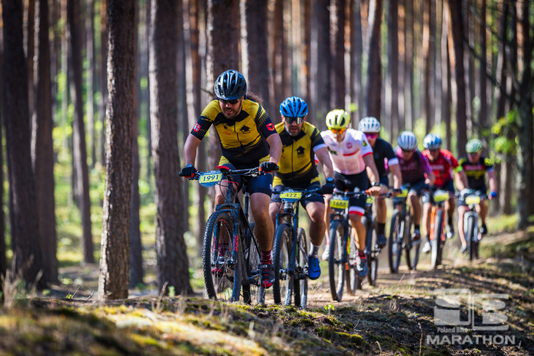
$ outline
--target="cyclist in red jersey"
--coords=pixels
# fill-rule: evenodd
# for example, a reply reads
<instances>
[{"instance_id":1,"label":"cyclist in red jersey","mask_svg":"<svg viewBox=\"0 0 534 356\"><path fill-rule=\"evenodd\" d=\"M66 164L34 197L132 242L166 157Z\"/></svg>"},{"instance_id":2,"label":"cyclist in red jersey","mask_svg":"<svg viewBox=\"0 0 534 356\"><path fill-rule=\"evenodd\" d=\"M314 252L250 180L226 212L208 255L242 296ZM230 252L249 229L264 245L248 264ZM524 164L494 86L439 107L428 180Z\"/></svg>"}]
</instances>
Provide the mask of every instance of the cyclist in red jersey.
<instances>
[{"instance_id":1,"label":"cyclist in red jersey","mask_svg":"<svg viewBox=\"0 0 534 356\"><path fill-rule=\"evenodd\" d=\"M450 151L441 149L442 139L437 135L432 133L425 136L423 143L425 150L421 153L428 159L433 172L436 178L434 183L433 188L449 191L452 195L445 204L445 209L447 212L448 218L447 222L448 228L447 238L451 239L454 235L454 228L452 219L455 209L454 193L455 189L452 171L454 170L458 189L461 190L467 187L467 178L462 168ZM429 239L430 225L430 219L433 195L429 192L423 196L423 225L426 238L426 242L423 247L422 252L426 253L430 252L430 243Z\"/></svg>"}]
</instances>

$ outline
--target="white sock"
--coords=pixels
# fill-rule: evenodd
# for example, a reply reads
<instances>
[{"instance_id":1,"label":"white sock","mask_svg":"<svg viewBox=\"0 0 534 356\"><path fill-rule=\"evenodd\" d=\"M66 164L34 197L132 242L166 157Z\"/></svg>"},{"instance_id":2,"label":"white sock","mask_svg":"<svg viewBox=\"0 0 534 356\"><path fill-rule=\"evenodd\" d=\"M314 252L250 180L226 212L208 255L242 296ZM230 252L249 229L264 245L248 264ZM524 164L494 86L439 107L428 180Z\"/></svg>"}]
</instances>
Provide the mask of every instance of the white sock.
<instances>
[{"instance_id":1,"label":"white sock","mask_svg":"<svg viewBox=\"0 0 534 356\"><path fill-rule=\"evenodd\" d=\"M317 246L312 243L311 244L311 251L310 256L317 258L318 258L318 253L320 246Z\"/></svg>"}]
</instances>

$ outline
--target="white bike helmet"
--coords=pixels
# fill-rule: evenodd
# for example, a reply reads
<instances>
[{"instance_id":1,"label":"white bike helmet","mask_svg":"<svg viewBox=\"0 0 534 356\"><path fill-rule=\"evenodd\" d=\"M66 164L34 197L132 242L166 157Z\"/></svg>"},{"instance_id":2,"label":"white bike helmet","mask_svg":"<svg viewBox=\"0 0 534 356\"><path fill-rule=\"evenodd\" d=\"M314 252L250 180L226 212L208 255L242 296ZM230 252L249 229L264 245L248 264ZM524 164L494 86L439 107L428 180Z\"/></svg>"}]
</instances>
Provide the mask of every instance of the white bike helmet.
<instances>
[{"instance_id":1,"label":"white bike helmet","mask_svg":"<svg viewBox=\"0 0 534 356\"><path fill-rule=\"evenodd\" d=\"M402 149L406 151L410 151L414 150L417 146L417 139L414 133L410 131L404 131L399 135L398 140L398 144L401 148Z\"/></svg>"},{"instance_id":2,"label":"white bike helmet","mask_svg":"<svg viewBox=\"0 0 534 356\"><path fill-rule=\"evenodd\" d=\"M436 134L431 133L427 135L426 135L424 139L423 144L424 148L431 150L439 149L440 148L442 144L442 140L440 136Z\"/></svg>"},{"instance_id":3,"label":"white bike helmet","mask_svg":"<svg viewBox=\"0 0 534 356\"><path fill-rule=\"evenodd\" d=\"M363 132L366 133L379 133L380 131L380 122L374 117L365 117L360 120L360 121L358 125L358 130Z\"/></svg>"}]
</instances>

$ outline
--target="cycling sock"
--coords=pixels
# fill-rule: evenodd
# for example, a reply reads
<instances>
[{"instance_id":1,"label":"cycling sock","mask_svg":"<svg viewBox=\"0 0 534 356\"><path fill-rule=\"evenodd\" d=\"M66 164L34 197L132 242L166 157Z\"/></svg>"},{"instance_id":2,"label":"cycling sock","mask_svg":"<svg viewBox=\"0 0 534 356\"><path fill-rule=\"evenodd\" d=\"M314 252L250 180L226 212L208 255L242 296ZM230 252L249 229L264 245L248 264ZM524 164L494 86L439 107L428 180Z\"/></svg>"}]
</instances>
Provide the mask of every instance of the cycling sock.
<instances>
[{"instance_id":1,"label":"cycling sock","mask_svg":"<svg viewBox=\"0 0 534 356\"><path fill-rule=\"evenodd\" d=\"M312 243L311 246L311 252L310 256L316 258L318 258L318 253L320 246L317 246Z\"/></svg>"},{"instance_id":2,"label":"cycling sock","mask_svg":"<svg viewBox=\"0 0 534 356\"><path fill-rule=\"evenodd\" d=\"M414 229L416 230L420 230L420 225L418 225L414 224Z\"/></svg>"},{"instance_id":3,"label":"cycling sock","mask_svg":"<svg viewBox=\"0 0 534 356\"><path fill-rule=\"evenodd\" d=\"M448 225L452 225L453 224L453 220L452 216L449 216L448 219Z\"/></svg>"},{"instance_id":4,"label":"cycling sock","mask_svg":"<svg viewBox=\"0 0 534 356\"><path fill-rule=\"evenodd\" d=\"M377 232L380 236L382 234L383 236L385 229L385 223L377 223Z\"/></svg>"},{"instance_id":5,"label":"cycling sock","mask_svg":"<svg viewBox=\"0 0 534 356\"><path fill-rule=\"evenodd\" d=\"M427 242L431 243L430 242L430 238L429 235L426 235L425 237Z\"/></svg>"},{"instance_id":6,"label":"cycling sock","mask_svg":"<svg viewBox=\"0 0 534 356\"><path fill-rule=\"evenodd\" d=\"M261 264L272 264L271 251L262 251L261 254Z\"/></svg>"}]
</instances>

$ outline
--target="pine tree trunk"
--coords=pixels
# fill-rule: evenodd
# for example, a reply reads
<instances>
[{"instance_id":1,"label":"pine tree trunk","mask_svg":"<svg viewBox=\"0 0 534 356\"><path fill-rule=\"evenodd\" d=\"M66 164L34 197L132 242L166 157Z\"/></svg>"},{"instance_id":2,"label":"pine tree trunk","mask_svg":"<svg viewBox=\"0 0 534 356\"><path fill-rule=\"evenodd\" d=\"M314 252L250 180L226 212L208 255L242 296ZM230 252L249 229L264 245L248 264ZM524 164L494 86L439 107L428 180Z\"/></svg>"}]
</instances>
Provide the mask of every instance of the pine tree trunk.
<instances>
[{"instance_id":1,"label":"pine tree trunk","mask_svg":"<svg viewBox=\"0 0 534 356\"><path fill-rule=\"evenodd\" d=\"M368 63L369 73L367 80L365 99L365 116L372 116L381 121L381 108L382 102L381 98L382 88L381 60L380 37L380 29L382 14L382 0L373 0L370 7L369 20L370 35L369 44L369 59Z\"/></svg>"},{"instance_id":2,"label":"pine tree trunk","mask_svg":"<svg viewBox=\"0 0 534 356\"><path fill-rule=\"evenodd\" d=\"M346 4L346 0L332 0L332 6L335 18L331 26L333 32L332 39L333 42L332 47L333 50L332 55L332 83L333 93L331 97L331 107L345 109L345 64L345 27L346 17L345 12Z\"/></svg>"},{"instance_id":3,"label":"pine tree trunk","mask_svg":"<svg viewBox=\"0 0 534 356\"><path fill-rule=\"evenodd\" d=\"M14 274L22 276L28 286L37 282L37 288L44 288L44 280L38 279L39 272L43 267L38 223L35 190L35 182L32 168L31 151L31 139L28 94L28 85L20 85L28 82L28 69L24 53L23 40L23 28L22 24L23 12L22 1L12 1L2 0L2 9L4 40L4 51L5 55L3 84L4 88L4 111L5 117L7 157L10 191L10 205L11 227L13 257L12 266Z\"/></svg>"},{"instance_id":4,"label":"pine tree trunk","mask_svg":"<svg viewBox=\"0 0 534 356\"><path fill-rule=\"evenodd\" d=\"M95 35L94 28L94 18L95 14L94 5L94 0L87 0L86 35L86 50L89 66L87 70L87 79L86 83L87 87L87 117L88 121L87 124L91 150L91 166L94 170L96 162L96 140L94 114L95 108L94 98L95 84L96 75L95 74L96 60L94 39Z\"/></svg>"},{"instance_id":5,"label":"pine tree trunk","mask_svg":"<svg viewBox=\"0 0 534 356\"><path fill-rule=\"evenodd\" d=\"M129 285L130 211L132 184L132 153L133 127L136 122L135 115L135 86L136 70L135 34L136 28L134 3L129 0L108 0L109 28L109 59L107 69L109 73L108 88L109 96L108 101L109 107L108 112L106 146L106 185L104 197L104 212L100 268L99 291L99 300L111 300L127 298Z\"/></svg>"},{"instance_id":6,"label":"pine tree trunk","mask_svg":"<svg viewBox=\"0 0 534 356\"><path fill-rule=\"evenodd\" d=\"M108 25L107 2L110 0L100 0L101 7L100 10L101 19L100 24L100 52L101 56L100 61L100 79L99 83L100 87L100 101L99 114L101 123L100 142L100 156L101 164L104 168L106 165L105 159L106 159L105 145L106 135L106 109L108 97L107 90L107 67L108 45Z\"/></svg>"},{"instance_id":7,"label":"pine tree trunk","mask_svg":"<svg viewBox=\"0 0 534 356\"><path fill-rule=\"evenodd\" d=\"M467 140L467 121L466 92L464 62L464 47L463 40L464 28L462 20L461 5L461 0L452 0L449 2L450 6L451 22L454 46L455 66L455 75L457 90L457 103L456 108L457 130L457 144L458 156L463 156L466 154L465 147Z\"/></svg>"},{"instance_id":8,"label":"pine tree trunk","mask_svg":"<svg viewBox=\"0 0 534 356\"><path fill-rule=\"evenodd\" d=\"M131 189L130 212L130 229L129 233L130 239L130 250L129 254L130 262L130 277L129 284L131 288L143 283L143 269L142 246L140 227L140 205L139 182L140 168L138 144L138 131L140 116L141 95L140 93L141 89L139 85L141 76L140 67L140 61L136 60L134 73L135 77L135 83L133 87L133 93L135 112L132 125L132 143L131 147L132 153L132 176ZM141 51L138 45L138 40L139 8L137 2L134 2L134 11L135 15L134 24L134 50L135 58L139 59Z\"/></svg>"},{"instance_id":9,"label":"pine tree trunk","mask_svg":"<svg viewBox=\"0 0 534 356\"><path fill-rule=\"evenodd\" d=\"M0 166L3 169L0 169L0 279L5 277L7 268L6 253L5 228L4 201L4 166L3 145L0 143ZM4 122L4 106L3 99L4 101L3 83L0 87L0 111L0 140L4 139L2 133L3 131L2 126ZM0 42L0 78L3 78L4 60L4 44L3 38ZM0 304L3 304L3 283L0 283Z\"/></svg>"},{"instance_id":10,"label":"pine tree trunk","mask_svg":"<svg viewBox=\"0 0 534 356\"><path fill-rule=\"evenodd\" d=\"M44 267L43 278L46 282L57 283L58 277L57 243L55 209L54 186L54 156L52 132L53 128L51 101L50 55L48 18L49 13L47 0L37 0L36 15L36 32L35 36L36 42L35 111L32 120L32 153L33 167L36 180L36 201Z\"/></svg>"},{"instance_id":11,"label":"pine tree trunk","mask_svg":"<svg viewBox=\"0 0 534 356\"><path fill-rule=\"evenodd\" d=\"M356 104L356 112L352 112L351 114L353 118L359 121L362 117L364 103L363 98L363 81L362 77L363 47L362 25L361 10L361 0L350 0L351 3L350 8L350 26L351 45L350 49L351 53L351 74L350 78L352 78L350 87L351 89L351 103Z\"/></svg>"},{"instance_id":12,"label":"pine tree trunk","mask_svg":"<svg viewBox=\"0 0 534 356\"><path fill-rule=\"evenodd\" d=\"M80 24L80 5L79 0L71 0L67 2L67 21L70 52L72 56L72 82L74 87L73 104L74 108L73 147L73 158L76 169L77 177L76 182L77 190L80 195L80 211L82 220L83 234L82 241L83 263L94 263L94 252L91 227L91 205L89 191L89 178L87 162L87 155L85 135L84 115L82 93L82 79L83 71L82 62Z\"/></svg>"},{"instance_id":13,"label":"pine tree trunk","mask_svg":"<svg viewBox=\"0 0 534 356\"><path fill-rule=\"evenodd\" d=\"M316 4L317 24L317 68L315 101L316 109L316 116L318 120L317 124L318 128L322 130L326 129L324 118L329 111L333 109L331 105L332 86L330 72L332 68L332 62L330 34L330 0L317 0Z\"/></svg>"},{"instance_id":14,"label":"pine tree trunk","mask_svg":"<svg viewBox=\"0 0 534 356\"><path fill-rule=\"evenodd\" d=\"M28 69L28 81L29 89L28 93L30 118L33 116L34 106L34 64L35 42L35 0L27 0L26 27L26 32L25 30L26 38L26 54Z\"/></svg>"},{"instance_id":15,"label":"pine tree trunk","mask_svg":"<svg viewBox=\"0 0 534 356\"><path fill-rule=\"evenodd\" d=\"M156 183L155 203L157 207L156 229L157 276L159 290L166 294L170 286L174 287L176 292L187 294L192 291L189 281L189 265L183 233L181 214L184 209L180 195L182 191L182 180L178 175L180 167L177 139L178 130L177 125L177 89L178 81L176 67L178 42L177 35L177 8L175 0L152 0L151 17L150 52L150 73L152 145ZM166 290L162 288L167 284Z\"/></svg>"},{"instance_id":16,"label":"pine tree trunk","mask_svg":"<svg viewBox=\"0 0 534 356\"><path fill-rule=\"evenodd\" d=\"M399 77L399 52L398 23L399 4L397 0L389 0L388 27L388 65L390 80L390 89L389 96L391 104L390 109L390 114L388 118L388 121L390 129L389 131L392 137L396 137L397 130L396 126L399 120L399 107L398 103L399 89L398 91L399 83L398 79Z\"/></svg>"},{"instance_id":17,"label":"pine tree trunk","mask_svg":"<svg viewBox=\"0 0 534 356\"><path fill-rule=\"evenodd\" d=\"M486 21L486 0L481 0L480 17L479 29L480 43L480 50L481 58L479 70L479 82L480 86L479 88L480 108L478 118L478 122L482 130L486 129L488 125L488 112L487 89L487 77L486 73L487 69L487 65L486 54L487 50Z\"/></svg>"},{"instance_id":18,"label":"pine tree trunk","mask_svg":"<svg viewBox=\"0 0 534 356\"><path fill-rule=\"evenodd\" d=\"M302 50L303 58L302 62L303 84L303 90L302 97L307 103L309 107L309 114L313 113L313 107L310 107L312 95L311 90L311 45L312 47L311 38L312 7L313 1L303 1L303 37Z\"/></svg>"}]
</instances>

